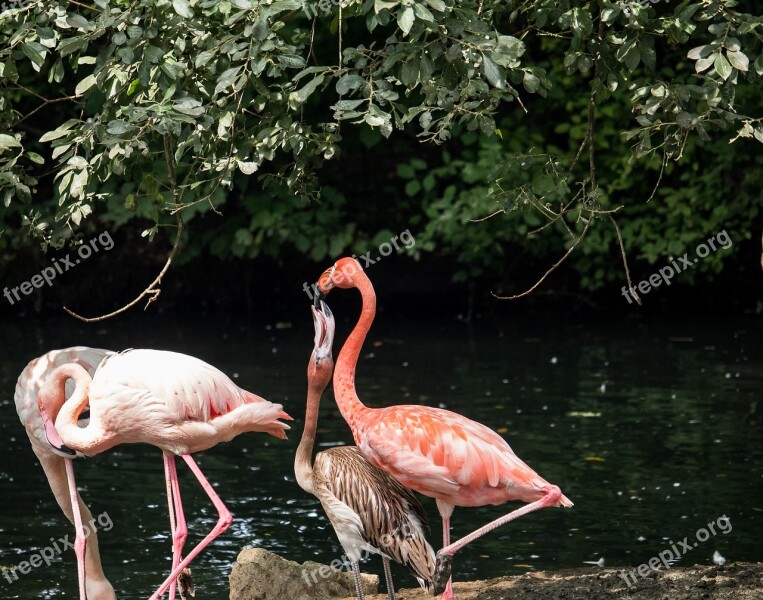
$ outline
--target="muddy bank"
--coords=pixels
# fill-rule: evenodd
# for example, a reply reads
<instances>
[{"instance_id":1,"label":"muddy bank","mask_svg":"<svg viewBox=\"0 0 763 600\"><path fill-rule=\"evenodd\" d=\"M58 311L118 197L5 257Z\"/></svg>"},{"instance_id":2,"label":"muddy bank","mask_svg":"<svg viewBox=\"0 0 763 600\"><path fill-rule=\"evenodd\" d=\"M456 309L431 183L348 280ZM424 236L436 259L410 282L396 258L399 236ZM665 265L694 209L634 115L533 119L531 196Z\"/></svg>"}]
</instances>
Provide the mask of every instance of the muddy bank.
<instances>
[{"instance_id":1,"label":"muddy bank","mask_svg":"<svg viewBox=\"0 0 763 600\"><path fill-rule=\"evenodd\" d=\"M549 572L536 572L518 576L455 584L455 595L458 600L606 600L613 599L648 600L763 600L763 563L735 563L722 566L696 566L652 572L644 578L638 577L636 582L629 587L621 575L621 569L580 569ZM432 600L433 596L419 589L399 589L398 600ZM366 597L366 600L387 600L387 593Z\"/></svg>"}]
</instances>

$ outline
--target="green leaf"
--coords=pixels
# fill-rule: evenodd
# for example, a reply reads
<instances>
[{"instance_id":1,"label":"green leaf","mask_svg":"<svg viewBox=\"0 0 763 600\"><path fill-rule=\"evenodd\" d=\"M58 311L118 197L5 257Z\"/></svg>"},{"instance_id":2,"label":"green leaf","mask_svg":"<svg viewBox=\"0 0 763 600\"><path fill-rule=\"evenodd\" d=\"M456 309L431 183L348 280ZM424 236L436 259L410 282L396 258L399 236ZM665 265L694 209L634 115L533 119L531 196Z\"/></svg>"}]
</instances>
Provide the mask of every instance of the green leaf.
<instances>
[{"instance_id":1,"label":"green leaf","mask_svg":"<svg viewBox=\"0 0 763 600\"><path fill-rule=\"evenodd\" d=\"M16 138L10 135L6 134L0 134L0 150L4 150L9 149L15 147L21 147L21 145Z\"/></svg>"},{"instance_id":2,"label":"green leaf","mask_svg":"<svg viewBox=\"0 0 763 600\"><path fill-rule=\"evenodd\" d=\"M443 0L426 0L426 3L433 9L442 12L446 12L447 8Z\"/></svg>"},{"instance_id":3,"label":"green leaf","mask_svg":"<svg viewBox=\"0 0 763 600\"><path fill-rule=\"evenodd\" d=\"M193 13L190 7L188 0L172 0L172 4L173 8L178 15L184 18L188 19L193 18Z\"/></svg>"},{"instance_id":4,"label":"green leaf","mask_svg":"<svg viewBox=\"0 0 763 600\"><path fill-rule=\"evenodd\" d=\"M732 72L732 68L731 65L727 59L723 54L719 52L716 56L714 62L714 67L719 76L721 76L725 81L729 78Z\"/></svg>"},{"instance_id":5,"label":"green leaf","mask_svg":"<svg viewBox=\"0 0 763 600\"><path fill-rule=\"evenodd\" d=\"M90 30L94 28L92 24L84 17L78 14L71 14L66 17L66 22L69 26L73 28L78 29Z\"/></svg>"},{"instance_id":6,"label":"green leaf","mask_svg":"<svg viewBox=\"0 0 763 600\"><path fill-rule=\"evenodd\" d=\"M488 81L495 87L502 90L506 85L505 76L501 67L497 65L487 56L483 54L483 71Z\"/></svg>"},{"instance_id":7,"label":"green leaf","mask_svg":"<svg viewBox=\"0 0 763 600\"><path fill-rule=\"evenodd\" d=\"M299 98L302 102L306 101L309 96L316 90L318 86L322 84L324 80L324 75L320 74L297 91L296 93Z\"/></svg>"},{"instance_id":8,"label":"green leaf","mask_svg":"<svg viewBox=\"0 0 763 600\"><path fill-rule=\"evenodd\" d=\"M540 86L540 81L538 77L533 74L529 72L525 72L523 79L523 85L528 92L533 93L537 92Z\"/></svg>"},{"instance_id":9,"label":"green leaf","mask_svg":"<svg viewBox=\"0 0 763 600\"><path fill-rule=\"evenodd\" d=\"M748 71L749 67L749 59L743 52L739 51L728 51L727 54L729 62L732 66L740 71L744 72Z\"/></svg>"},{"instance_id":10,"label":"green leaf","mask_svg":"<svg viewBox=\"0 0 763 600\"><path fill-rule=\"evenodd\" d=\"M415 16L420 19L432 23L435 21L434 17L432 14L424 5L417 2L414 4L414 8Z\"/></svg>"},{"instance_id":11,"label":"green leaf","mask_svg":"<svg viewBox=\"0 0 763 600\"><path fill-rule=\"evenodd\" d=\"M398 25L405 35L408 35L415 21L415 17L414 10L409 6L398 12L397 21Z\"/></svg>"},{"instance_id":12,"label":"green leaf","mask_svg":"<svg viewBox=\"0 0 763 600\"><path fill-rule=\"evenodd\" d=\"M97 80L93 74L89 75L79 82L75 88L75 95L79 96L83 94L95 84Z\"/></svg>"},{"instance_id":13,"label":"green leaf","mask_svg":"<svg viewBox=\"0 0 763 600\"><path fill-rule=\"evenodd\" d=\"M42 47L39 43L33 42L24 42L21 46L22 51L30 60L34 64L35 70L39 71L39 67L44 63L44 58L40 51L38 50L36 46Z\"/></svg>"},{"instance_id":14,"label":"green leaf","mask_svg":"<svg viewBox=\"0 0 763 600\"><path fill-rule=\"evenodd\" d=\"M357 89L366 83L362 77L356 74L349 73L342 76L336 83L336 91L339 95L343 95L349 92L349 91Z\"/></svg>"}]
</instances>

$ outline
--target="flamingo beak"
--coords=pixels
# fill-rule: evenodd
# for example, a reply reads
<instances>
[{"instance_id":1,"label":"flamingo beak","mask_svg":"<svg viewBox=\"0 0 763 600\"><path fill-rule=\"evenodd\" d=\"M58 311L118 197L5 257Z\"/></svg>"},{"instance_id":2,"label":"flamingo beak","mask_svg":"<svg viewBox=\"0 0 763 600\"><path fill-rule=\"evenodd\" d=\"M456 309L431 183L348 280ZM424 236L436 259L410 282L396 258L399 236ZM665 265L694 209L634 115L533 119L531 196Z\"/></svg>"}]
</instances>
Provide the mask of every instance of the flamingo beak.
<instances>
[{"instance_id":1,"label":"flamingo beak","mask_svg":"<svg viewBox=\"0 0 763 600\"><path fill-rule=\"evenodd\" d=\"M64 444L56 430L53 422L49 419L44 417L44 427L45 435L49 444L56 450L68 456L77 456L77 452L71 449Z\"/></svg>"}]
</instances>

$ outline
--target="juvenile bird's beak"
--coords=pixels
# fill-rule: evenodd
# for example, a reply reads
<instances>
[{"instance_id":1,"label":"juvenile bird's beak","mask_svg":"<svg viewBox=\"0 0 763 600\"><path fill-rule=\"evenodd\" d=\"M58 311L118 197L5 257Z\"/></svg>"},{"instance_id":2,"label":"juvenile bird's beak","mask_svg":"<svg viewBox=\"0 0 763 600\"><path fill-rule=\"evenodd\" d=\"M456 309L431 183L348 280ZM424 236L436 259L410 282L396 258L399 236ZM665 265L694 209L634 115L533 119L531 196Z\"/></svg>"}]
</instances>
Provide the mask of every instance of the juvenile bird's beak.
<instances>
[{"instance_id":1,"label":"juvenile bird's beak","mask_svg":"<svg viewBox=\"0 0 763 600\"><path fill-rule=\"evenodd\" d=\"M326 303L322 299L310 308L312 309L315 333L314 340L314 354L316 361L332 357L332 348L335 329L335 322L333 314Z\"/></svg>"},{"instance_id":2,"label":"juvenile bird's beak","mask_svg":"<svg viewBox=\"0 0 763 600\"><path fill-rule=\"evenodd\" d=\"M326 293L322 291L318 291L318 292L314 294L313 301L313 306L317 309L319 309L321 304L326 304L322 301L324 301L326 297Z\"/></svg>"}]
</instances>

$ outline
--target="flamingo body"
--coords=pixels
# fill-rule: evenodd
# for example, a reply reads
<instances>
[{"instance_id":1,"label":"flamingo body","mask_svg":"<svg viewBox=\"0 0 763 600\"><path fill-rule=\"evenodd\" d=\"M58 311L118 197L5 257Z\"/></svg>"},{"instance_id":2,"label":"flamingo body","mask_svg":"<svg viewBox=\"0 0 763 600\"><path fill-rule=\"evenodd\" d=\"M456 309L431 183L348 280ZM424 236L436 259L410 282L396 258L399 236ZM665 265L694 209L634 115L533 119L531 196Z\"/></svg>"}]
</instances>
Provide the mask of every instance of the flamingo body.
<instances>
[{"instance_id":1,"label":"flamingo body","mask_svg":"<svg viewBox=\"0 0 763 600\"><path fill-rule=\"evenodd\" d=\"M362 298L362 310L357 323L345 342L339 355L334 380L335 399L343 417L349 426L359 449L368 460L404 485L436 499L443 526L443 548L438 552L433 586L436 594L444 592L443 600L453 600L451 568L453 554L470 542L504 524L535 510L553 506L571 507L572 503L557 486L550 484L517 457L505 440L490 428L451 411L418 405L401 405L377 409L365 407L356 394L355 370L361 349L375 316L376 296L371 282L355 259L343 257L322 274L317 284L316 306L333 288L358 289ZM514 499L524 500L527 504L489 523L452 544L450 540L450 518L455 506L476 506L501 504Z\"/></svg>"},{"instance_id":2,"label":"flamingo body","mask_svg":"<svg viewBox=\"0 0 763 600\"><path fill-rule=\"evenodd\" d=\"M536 501L544 496L544 488L550 484L516 456L507 442L498 434L482 424L447 410L417 405L399 405L380 409L368 409L364 419L358 420L353 432L356 443L371 462L389 473L406 487L455 506L472 507L489 504L498 505L511 500ZM571 502L563 495L560 505L571 506Z\"/></svg>"},{"instance_id":3,"label":"flamingo body","mask_svg":"<svg viewBox=\"0 0 763 600\"><path fill-rule=\"evenodd\" d=\"M231 525L232 515L190 455L249 431L265 432L283 439L288 428L279 418L291 419L280 407L238 387L222 372L198 359L178 353L153 350L129 350L106 358L91 377L81 365L65 364L54 369L40 390L38 404L47 440L61 451L93 455L123 443L147 443L163 449L173 548L171 573L149 600L157 600L169 589L169 600L174 600L178 576L203 549ZM181 500L175 462L175 454L182 457L216 508L219 518L212 531L182 559L181 555L187 536L187 527ZM86 548L85 536L79 516L75 510L74 517L77 534L75 548L80 564ZM90 407L90 422L83 428L77 421L88 403ZM80 569L80 600L87 600L84 588L85 573ZM74 380L75 387L70 399L65 399L65 388L69 380ZM75 490L74 475L68 460L69 489Z\"/></svg>"},{"instance_id":4,"label":"flamingo body","mask_svg":"<svg viewBox=\"0 0 763 600\"><path fill-rule=\"evenodd\" d=\"M279 418L290 418L281 407L236 386L224 373L197 358L174 352L151 350L129 350L105 359L92 378L87 396L90 406L90 425L81 432L66 426L77 407L68 402L56 420L56 429L66 445L87 455L100 452L120 443L149 443L176 455L188 454L208 449L220 442L229 441L245 431L267 432L284 440L288 425L278 422Z\"/></svg>"}]
</instances>

